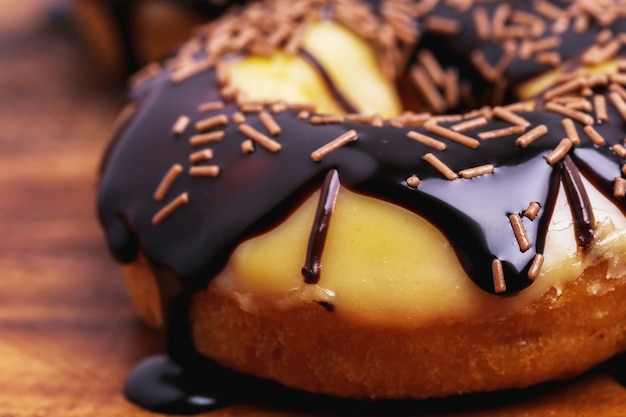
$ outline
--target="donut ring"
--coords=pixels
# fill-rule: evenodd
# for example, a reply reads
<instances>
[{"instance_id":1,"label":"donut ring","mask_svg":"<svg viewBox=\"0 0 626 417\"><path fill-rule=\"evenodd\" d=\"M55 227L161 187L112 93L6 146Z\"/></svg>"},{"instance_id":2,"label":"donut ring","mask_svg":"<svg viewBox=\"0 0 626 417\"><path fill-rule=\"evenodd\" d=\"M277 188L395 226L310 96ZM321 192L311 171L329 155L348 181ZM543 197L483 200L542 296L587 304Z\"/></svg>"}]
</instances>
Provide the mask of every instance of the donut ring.
<instances>
[{"instance_id":1,"label":"donut ring","mask_svg":"<svg viewBox=\"0 0 626 417\"><path fill-rule=\"evenodd\" d=\"M128 118L121 118L119 131L103 162L98 209L112 251L125 266L131 291L148 321L165 326L172 360L184 366L195 366L199 353L228 367L312 392L355 398L425 398L527 385L577 374L625 349L623 292L625 236L616 225L597 218L596 199L590 197L592 187L616 208L615 220L624 216L623 122L626 116L622 73L594 73L566 78L534 100L519 104L490 107L457 115L406 114L390 119L364 114L319 115L308 105L291 105L280 100L256 101L243 100L224 78L222 52L232 52L232 43L217 52L211 46L211 38L195 38L164 68L136 81ZM448 239L468 278L487 296L509 303L542 282L545 244L561 186L564 190L582 270L561 287L550 289L522 308L501 316L489 314L463 321L457 318L424 324L380 326L380 322L352 320L334 294L322 285L326 231L332 231L333 208L343 189L393 204L429 221ZM244 240L275 229L312 196L317 203L297 296L300 303L266 311L216 284L232 271L228 260ZM475 15L454 6L418 4L416 22L425 26L425 36L455 33L450 47L470 42L450 15ZM566 32L584 39L624 20L615 15L610 23L588 19L587 33ZM535 70L513 77L518 68L502 66L497 74L511 74L512 85L538 74ZM561 59L590 59L588 54L564 48ZM567 105L591 97L591 110ZM503 13L497 5L490 5L491 14ZM468 50L490 49L489 42ZM516 4L507 11L509 17L518 9ZM162 151L145 154L157 145ZM145 160L139 173L135 164ZM244 48L259 48L249 41Z\"/></svg>"}]
</instances>

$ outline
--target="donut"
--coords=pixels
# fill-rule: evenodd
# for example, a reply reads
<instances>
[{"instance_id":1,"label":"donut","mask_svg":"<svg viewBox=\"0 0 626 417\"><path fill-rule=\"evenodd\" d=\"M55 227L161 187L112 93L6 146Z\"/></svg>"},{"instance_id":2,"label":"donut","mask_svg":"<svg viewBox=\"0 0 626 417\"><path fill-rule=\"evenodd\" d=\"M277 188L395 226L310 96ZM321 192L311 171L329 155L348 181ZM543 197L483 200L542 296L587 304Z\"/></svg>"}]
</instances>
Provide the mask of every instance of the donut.
<instances>
[{"instance_id":1,"label":"donut","mask_svg":"<svg viewBox=\"0 0 626 417\"><path fill-rule=\"evenodd\" d=\"M361 400L438 398L468 393L525 387L575 376L626 350L626 262L626 167L625 163L626 67L620 57L624 19L618 5L585 2L513 2L501 3L382 1L267 1L259 1L204 26L170 59L137 75L100 169L98 212L110 249L119 262L130 295L144 321L164 331L168 357L139 364L127 381L126 393L130 400L156 411L181 410L144 387L168 383L191 396L206 387L215 387L215 366L310 393Z\"/></svg>"},{"instance_id":2,"label":"donut","mask_svg":"<svg viewBox=\"0 0 626 417\"><path fill-rule=\"evenodd\" d=\"M193 27L217 17L232 5L244 2L236 0L191 0L181 1L159 0L134 0L130 1L110 0L75 0L70 3L75 22L91 56L104 74L113 79L124 79L150 62L162 59L176 47L183 43L191 36Z\"/></svg>"}]
</instances>

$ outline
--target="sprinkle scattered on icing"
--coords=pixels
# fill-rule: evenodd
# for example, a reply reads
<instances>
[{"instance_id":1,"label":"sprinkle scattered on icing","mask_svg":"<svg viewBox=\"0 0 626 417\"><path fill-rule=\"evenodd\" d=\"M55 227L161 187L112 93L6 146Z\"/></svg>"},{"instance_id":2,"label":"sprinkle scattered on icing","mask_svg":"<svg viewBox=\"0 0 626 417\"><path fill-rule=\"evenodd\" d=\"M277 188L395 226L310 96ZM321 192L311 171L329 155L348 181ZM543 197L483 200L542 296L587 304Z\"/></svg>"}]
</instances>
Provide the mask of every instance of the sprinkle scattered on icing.
<instances>
[{"instance_id":1,"label":"sprinkle scattered on icing","mask_svg":"<svg viewBox=\"0 0 626 417\"><path fill-rule=\"evenodd\" d=\"M442 161L438 157L431 153L426 153L422 158L431 165L445 177L449 180L455 180L459 177L453 170Z\"/></svg>"},{"instance_id":2,"label":"sprinkle scattered on icing","mask_svg":"<svg viewBox=\"0 0 626 417\"><path fill-rule=\"evenodd\" d=\"M316 162L318 162L340 148L358 139L358 133L354 130L349 130L317 149L311 153L311 159Z\"/></svg>"},{"instance_id":3,"label":"sprinkle scattered on icing","mask_svg":"<svg viewBox=\"0 0 626 417\"><path fill-rule=\"evenodd\" d=\"M189 156L189 160L191 164L197 164L197 163L209 160L213 158L213 150L211 149L203 149L198 151L194 152Z\"/></svg>"},{"instance_id":4,"label":"sprinkle scattered on icing","mask_svg":"<svg viewBox=\"0 0 626 417\"><path fill-rule=\"evenodd\" d=\"M167 193L171 186L178 176L183 171L183 167L179 164L174 164L167 172L162 179L155 191L153 198L157 201L162 201L165 197Z\"/></svg>"},{"instance_id":5,"label":"sprinkle scattered on icing","mask_svg":"<svg viewBox=\"0 0 626 417\"><path fill-rule=\"evenodd\" d=\"M520 251L524 252L528 250L532 245L525 228L522 219L518 213L514 213L509 215L509 219L516 239L520 249Z\"/></svg>"},{"instance_id":6,"label":"sprinkle scattered on icing","mask_svg":"<svg viewBox=\"0 0 626 417\"><path fill-rule=\"evenodd\" d=\"M496 294L505 293L507 288L506 284L502 262L501 260L496 258L492 262L492 271L494 291Z\"/></svg>"},{"instance_id":7,"label":"sprinkle scattered on icing","mask_svg":"<svg viewBox=\"0 0 626 417\"><path fill-rule=\"evenodd\" d=\"M188 193L182 193L177 197L166 205L155 214L152 219L152 224L156 226L160 225L162 223L179 209L183 206L189 202L189 198Z\"/></svg>"},{"instance_id":8,"label":"sprinkle scattered on icing","mask_svg":"<svg viewBox=\"0 0 626 417\"><path fill-rule=\"evenodd\" d=\"M536 202L531 202L529 206L523 213L523 215L531 220L531 221L535 219L541 208L540 204Z\"/></svg>"},{"instance_id":9,"label":"sprinkle scattered on icing","mask_svg":"<svg viewBox=\"0 0 626 417\"><path fill-rule=\"evenodd\" d=\"M176 121L172 127L172 131L175 135L179 135L183 133L186 129L190 122L190 118L184 115L181 115Z\"/></svg>"},{"instance_id":10,"label":"sprinkle scattered on icing","mask_svg":"<svg viewBox=\"0 0 626 417\"><path fill-rule=\"evenodd\" d=\"M213 128L218 127L224 126L228 124L228 116L224 114L220 114L220 115L209 117L196 122L195 127L198 132L204 132Z\"/></svg>"},{"instance_id":11,"label":"sprinkle scattered on icing","mask_svg":"<svg viewBox=\"0 0 626 417\"><path fill-rule=\"evenodd\" d=\"M225 131L214 131L207 133L194 135L190 137L189 142L192 147L194 147L220 141L225 137Z\"/></svg>"},{"instance_id":12,"label":"sprinkle scattered on icing","mask_svg":"<svg viewBox=\"0 0 626 417\"><path fill-rule=\"evenodd\" d=\"M238 126L238 131L249 139L271 152L275 153L279 152L282 148L281 144L258 130L250 125L243 123Z\"/></svg>"}]
</instances>

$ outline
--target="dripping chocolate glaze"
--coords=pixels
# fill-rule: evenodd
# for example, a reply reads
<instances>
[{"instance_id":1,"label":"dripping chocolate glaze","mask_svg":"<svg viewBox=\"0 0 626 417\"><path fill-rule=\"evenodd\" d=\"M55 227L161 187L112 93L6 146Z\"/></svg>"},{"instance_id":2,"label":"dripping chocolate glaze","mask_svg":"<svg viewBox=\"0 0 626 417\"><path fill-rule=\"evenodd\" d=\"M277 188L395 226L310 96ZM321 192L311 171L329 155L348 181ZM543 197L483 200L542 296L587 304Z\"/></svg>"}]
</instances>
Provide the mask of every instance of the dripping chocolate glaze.
<instances>
[{"instance_id":1,"label":"dripping chocolate glaze","mask_svg":"<svg viewBox=\"0 0 626 417\"><path fill-rule=\"evenodd\" d=\"M353 105L337 86L322 64L318 61L316 57L305 49L300 49L300 56L306 60L321 76L325 85L334 98L344 111L348 113L354 113L358 112L357 106Z\"/></svg>"},{"instance_id":2,"label":"dripping chocolate glaze","mask_svg":"<svg viewBox=\"0 0 626 417\"><path fill-rule=\"evenodd\" d=\"M543 210L534 222L523 220L534 249L521 253L510 230L508 214L522 212L534 201L547 208L555 194L549 185L553 169L543 158L563 137L560 127L561 115L544 112L523 113L532 126L544 124L551 128L548 134L522 150L514 144L517 135L482 141L478 149L471 149L427 132L421 127L413 129L446 142L447 150L439 152L405 137L410 128L380 127L347 123L313 126L308 121L298 119L296 110L274 115L283 132L275 138L283 147L277 155L258 147L252 154L243 154L239 146L245 138L231 121L225 128L225 139L212 145L215 157L210 162L222 168L219 178L197 178L181 175L171 187L166 201L186 191L191 201L156 228L150 219L164 204L152 199L152 194L163 174L175 163L180 163L186 172L190 166L188 135L177 137L170 133L173 122L184 113L194 122L211 114L197 114L196 108L202 103L220 99L216 91L202 87L215 84L214 71L207 71L179 84L170 84L165 73L152 80L141 99L143 103L110 152L103 171L99 201L100 214L112 249L122 262L132 261L137 256L135 243L138 238L145 256L154 264L171 268L189 288L200 289L223 267L231 251L243 239L270 229L282 220L319 186L328 170L335 169L343 186L355 191L390 201L427 218L451 240L468 275L484 290L493 292L490 263L495 257L503 261L508 292L518 291L530 284L526 275L537 246L542 247L546 232L539 227L544 216L552 215ZM608 197L614 179L621 176L619 156L595 146L587 140L570 153L575 164L568 164L568 173L580 162L585 173ZM489 163L496 167L493 174L470 179L447 180L421 157L431 151L454 171ZM311 152L352 128L358 133L358 140L335 151L317 163L311 160ZM623 123L620 115L609 105L611 122L597 126L608 142L606 148L621 141ZM422 181L417 189L406 186L406 177L417 175ZM493 119L483 131L507 127L506 122ZM248 123L263 132L263 126L255 115L248 115ZM231 114L238 109L229 103L220 113ZM583 218L587 215L583 204L574 216ZM146 154L154 146L163 151ZM576 224L588 224L588 220L576 220ZM581 195L577 190L568 195Z\"/></svg>"},{"instance_id":3,"label":"dripping chocolate glaze","mask_svg":"<svg viewBox=\"0 0 626 417\"><path fill-rule=\"evenodd\" d=\"M579 246L584 250L588 250L591 245L594 233L594 229L595 221L590 201L583 184L578 169L569 156L567 156L563 159L562 168L562 180L567 197L575 223L576 238Z\"/></svg>"},{"instance_id":4,"label":"dripping chocolate glaze","mask_svg":"<svg viewBox=\"0 0 626 417\"><path fill-rule=\"evenodd\" d=\"M330 226L330 221L335 205L340 185L337 171L333 169L327 174L321 189L321 193L314 221L309 239L306 259L305 264L302 269L302 274L306 283L313 284L318 282L321 274L321 258L325 244L327 233Z\"/></svg>"}]
</instances>

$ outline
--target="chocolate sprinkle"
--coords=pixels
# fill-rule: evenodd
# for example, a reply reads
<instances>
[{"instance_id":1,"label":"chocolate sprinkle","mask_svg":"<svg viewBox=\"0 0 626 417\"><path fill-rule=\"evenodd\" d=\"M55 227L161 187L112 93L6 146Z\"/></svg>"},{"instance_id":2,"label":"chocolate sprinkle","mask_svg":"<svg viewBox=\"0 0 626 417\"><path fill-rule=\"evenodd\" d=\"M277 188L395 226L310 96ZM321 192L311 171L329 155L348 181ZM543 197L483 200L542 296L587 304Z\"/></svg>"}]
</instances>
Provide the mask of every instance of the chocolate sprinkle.
<instances>
[{"instance_id":1,"label":"chocolate sprinkle","mask_svg":"<svg viewBox=\"0 0 626 417\"><path fill-rule=\"evenodd\" d=\"M338 173L336 170L331 170L326 176L322 186L321 193L316 212L309 239L305 264L302 268L302 273L304 280L307 284L314 284L318 282L320 277L322 266L321 259L324 248L331 217L334 210L337 196L339 191L340 185Z\"/></svg>"}]
</instances>

